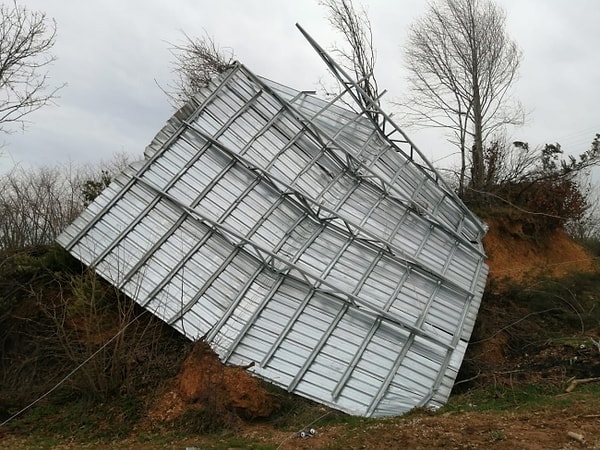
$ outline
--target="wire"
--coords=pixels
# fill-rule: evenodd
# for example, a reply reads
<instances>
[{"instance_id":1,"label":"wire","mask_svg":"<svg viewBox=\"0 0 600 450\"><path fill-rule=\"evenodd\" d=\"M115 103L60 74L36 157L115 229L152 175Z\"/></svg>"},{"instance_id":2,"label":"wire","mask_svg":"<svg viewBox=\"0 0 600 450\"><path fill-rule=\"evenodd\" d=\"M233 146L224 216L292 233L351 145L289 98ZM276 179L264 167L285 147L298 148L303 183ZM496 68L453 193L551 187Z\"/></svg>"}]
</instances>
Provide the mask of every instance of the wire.
<instances>
[{"instance_id":1,"label":"wire","mask_svg":"<svg viewBox=\"0 0 600 450\"><path fill-rule=\"evenodd\" d=\"M309 427L325 417L333 412L334 411L328 411L328 412L322 415L313 421L303 427L304 428L305 428ZM280 442L280 443L276 450L279 450L285 442L297 434L293 433Z\"/></svg>"},{"instance_id":2,"label":"wire","mask_svg":"<svg viewBox=\"0 0 600 450\"><path fill-rule=\"evenodd\" d=\"M596 125L586 128L571 132L560 135L555 138L555 140L562 144L561 141L566 139L567 141L575 139L583 139L584 136L588 136L586 139L589 139L589 134L593 134L595 136L596 133L600 132L600 125ZM591 140L590 138L590 143L593 139L593 135Z\"/></svg>"},{"instance_id":3,"label":"wire","mask_svg":"<svg viewBox=\"0 0 600 450\"><path fill-rule=\"evenodd\" d=\"M545 213L526 210L512 203L506 199L490 192L483 191L470 187L467 188L477 193L487 195L498 199L504 202L514 208L522 212L533 215L537 215L554 218L559 219L569 219L568 217L564 217Z\"/></svg>"},{"instance_id":4,"label":"wire","mask_svg":"<svg viewBox=\"0 0 600 450\"><path fill-rule=\"evenodd\" d=\"M35 400L17 412L0 424L1 427L7 424L25 412L45 398L63 384L85 365L97 355L128 328L132 324L148 311L144 310L123 327L112 337L104 344L70 372L53 387L45 393Z\"/></svg>"},{"instance_id":5,"label":"wire","mask_svg":"<svg viewBox=\"0 0 600 450\"><path fill-rule=\"evenodd\" d=\"M556 307L550 308L545 310L533 312L528 314L509 324L498 330L490 336L476 341L469 342L469 345L477 344L493 339L497 335L502 332L514 326L532 316L542 314L553 311L558 310L556 311L560 311L563 309Z\"/></svg>"}]
</instances>

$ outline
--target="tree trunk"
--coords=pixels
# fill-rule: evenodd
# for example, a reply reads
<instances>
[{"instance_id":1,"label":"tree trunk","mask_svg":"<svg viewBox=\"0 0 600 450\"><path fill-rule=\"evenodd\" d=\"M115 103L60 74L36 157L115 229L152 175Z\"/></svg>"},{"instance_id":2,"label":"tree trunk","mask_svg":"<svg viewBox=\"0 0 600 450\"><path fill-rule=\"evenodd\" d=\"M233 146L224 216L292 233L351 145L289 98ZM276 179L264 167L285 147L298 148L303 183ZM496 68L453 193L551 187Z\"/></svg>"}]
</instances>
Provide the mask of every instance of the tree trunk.
<instances>
[{"instance_id":1,"label":"tree trunk","mask_svg":"<svg viewBox=\"0 0 600 450\"><path fill-rule=\"evenodd\" d=\"M480 190L484 187L485 177L485 173L483 149L483 136L482 123L483 121L479 82L478 56L476 52L477 44L473 41L472 48L472 59L473 99L473 114L474 140L472 148L472 175L471 184L474 189Z\"/></svg>"},{"instance_id":2,"label":"tree trunk","mask_svg":"<svg viewBox=\"0 0 600 450\"><path fill-rule=\"evenodd\" d=\"M485 170L483 150L482 125L481 108L478 90L477 88L474 98L474 140L472 148L472 178L471 183L473 188L480 189L484 187L485 179Z\"/></svg>"},{"instance_id":3,"label":"tree trunk","mask_svg":"<svg viewBox=\"0 0 600 450\"><path fill-rule=\"evenodd\" d=\"M461 198L464 198L465 192L465 183L466 161L466 151L465 138L464 134L461 129L460 145L461 163L460 169L459 184L459 191L458 193Z\"/></svg>"}]
</instances>

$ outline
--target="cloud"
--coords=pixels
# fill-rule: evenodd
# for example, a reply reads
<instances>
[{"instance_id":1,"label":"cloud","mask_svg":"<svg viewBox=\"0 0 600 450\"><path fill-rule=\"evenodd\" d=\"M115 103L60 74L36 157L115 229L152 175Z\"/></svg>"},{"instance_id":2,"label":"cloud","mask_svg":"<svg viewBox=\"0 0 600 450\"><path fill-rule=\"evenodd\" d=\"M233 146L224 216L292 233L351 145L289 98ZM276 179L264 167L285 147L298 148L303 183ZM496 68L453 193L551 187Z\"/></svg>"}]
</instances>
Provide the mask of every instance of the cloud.
<instances>
[{"instance_id":1,"label":"cloud","mask_svg":"<svg viewBox=\"0 0 600 450\"><path fill-rule=\"evenodd\" d=\"M223 46L233 48L238 59L256 73L299 89L315 89L326 74L325 67L294 26L297 21L326 49L337 39L327 23L325 10L316 2L297 2L258 0L223 0L216 2L185 0L170 3L158 0L88 0L84 2L61 0L23 0L29 8L44 10L57 21L58 30L55 53L59 59L49 73L55 84L68 83L57 101L60 107L49 107L34 114L26 134L5 136L8 151L19 161L35 164L65 159L88 160L104 159L121 149L139 156L173 111L157 84L168 86L171 81L170 44L182 42L184 32L191 36L201 36L205 31ZM523 50L523 65L514 93L532 113L529 125L514 131L514 136L536 145L579 131L600 128L596 105L600 104L600 71L596 48L600 48L600 35L597 31L600 15L596 0L565 2L561 0L499 0L507 13L508 32ZM397 2L365 1L371 19L378 56L376 71L381 89L388 89L387 99L392 100L405 93L401 49L410 23L425 11L424 1ZM426 154L438 158L454 151L441 134L407 131ZM7 158L0 158L0 170L7 165Z\"/></svg>"}]
</instances>

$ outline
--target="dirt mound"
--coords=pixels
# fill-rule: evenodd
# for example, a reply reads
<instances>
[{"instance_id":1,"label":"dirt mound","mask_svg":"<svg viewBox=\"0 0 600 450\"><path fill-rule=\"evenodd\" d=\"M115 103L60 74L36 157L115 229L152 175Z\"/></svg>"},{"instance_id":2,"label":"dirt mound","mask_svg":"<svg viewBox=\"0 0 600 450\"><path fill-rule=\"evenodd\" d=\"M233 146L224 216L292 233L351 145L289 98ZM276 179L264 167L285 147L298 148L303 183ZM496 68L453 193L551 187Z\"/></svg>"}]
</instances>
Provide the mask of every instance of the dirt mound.
<instances>
[{"instance_id":1,"label":"dirt mound","mask_svg":"<svg viewBox=\"0 0 600 450\"><path fill-rule=\"evenodd\" d=\"M558 229L538 235L534 234L526 222L520 221L513 218L494 218L485 220L490 229L483 240L484 247L488 257L487 262L490 269L489 278L496 281L504 279L519 281L527 277L536 277L543 274L559 278L575 271L588 271L593 269L594 259L562 229Z\"/></svg>"},{"instance_id":2,"label":"dirt mound","mask_svg":"<svg viewBox=\"0 0 600 450\"><path fill-rule=\"evenodd\" d=\"M270 416L277 406L271 395L267 392L258 379L251 376L243 367L229 367L222 364L218 357L205 342L199 341L195 345L183 364L181 372L150 412L149 417L153 422L170 422L191 410L202 411L212 414L220 414L225 415L233 413L245 419L251 419Z\"/></svg>"},{"instance_id":3,"label":"dirt mound","mask_svg":"<svg viewBox=\"0 0 600 450\"><path fill-rule=\"evenodd\" d=\"M193 350L183 364L183 369L179 379L179 392L185 403L206 405L217 400L228 410L234 411L246 417L267 417L273 412L275 405L271 397L257 379L253 377L241 367L228 367L223 365L218 357L206 343L200 341L195 346Z\"/></svg>"}]
</instances>

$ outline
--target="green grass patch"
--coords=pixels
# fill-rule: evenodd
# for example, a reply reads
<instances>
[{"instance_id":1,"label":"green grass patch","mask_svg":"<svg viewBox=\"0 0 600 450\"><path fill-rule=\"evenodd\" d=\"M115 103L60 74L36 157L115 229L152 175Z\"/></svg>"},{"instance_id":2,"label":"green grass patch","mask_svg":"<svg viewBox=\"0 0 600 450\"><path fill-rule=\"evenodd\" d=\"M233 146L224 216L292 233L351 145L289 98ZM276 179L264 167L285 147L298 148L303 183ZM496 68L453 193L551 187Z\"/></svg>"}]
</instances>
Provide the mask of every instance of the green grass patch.
<instances>
[{"instance_id":1,"label":"green grass patch","mask_svg":"<svg viewBox=\"0 0 600 450\"><path fill-rule=\"evenodd\" d=\"M473 411L502 412L519 410L525 412L567 407L578 402L596 401L600 392L600 383L592 383L578 386L576 391L566 394L564 385L532 384L526 386L513 388L499 387L490 387L471 391L451 397L449 401L438 413Z\"/></svg>"},{"instance_id":2,"label":"green grass patch","mask_svg":"<svg viewBox=\"0 0 600 450\"><path fill-rule=\"evenodd\" d=\"M132 428L139 419L143 408L143 403L135 397L123 397L115 399L109 404L99 404L83 400L74 401L58 405L53 403L40 404L5 425L8 432L17 435L27 435L41 437L48 439L58 438L66 436L87 441L110 440L123 438L130 434Z\"/></svg>"},{"instance_id":3,"label":"green grass patch","mask_svg":"<svg viewBox=\"0 0 600 450\"><path fill-rule=\"evenodd\" d=\"M506 434L501 430L491 430L488 434L488 439L492 442L497 442L504 441L506 438Z\"/></svg>"}]
</instances>

